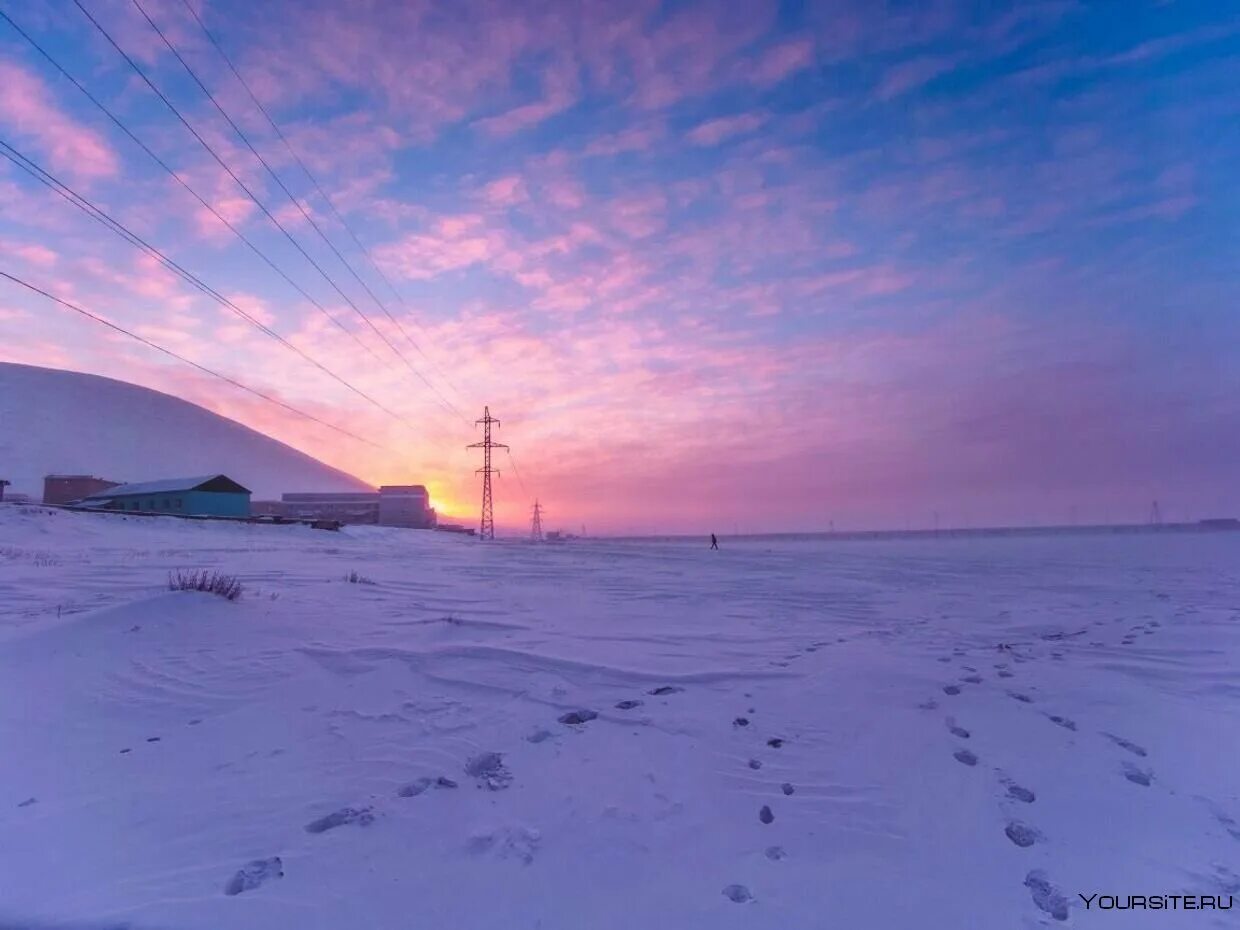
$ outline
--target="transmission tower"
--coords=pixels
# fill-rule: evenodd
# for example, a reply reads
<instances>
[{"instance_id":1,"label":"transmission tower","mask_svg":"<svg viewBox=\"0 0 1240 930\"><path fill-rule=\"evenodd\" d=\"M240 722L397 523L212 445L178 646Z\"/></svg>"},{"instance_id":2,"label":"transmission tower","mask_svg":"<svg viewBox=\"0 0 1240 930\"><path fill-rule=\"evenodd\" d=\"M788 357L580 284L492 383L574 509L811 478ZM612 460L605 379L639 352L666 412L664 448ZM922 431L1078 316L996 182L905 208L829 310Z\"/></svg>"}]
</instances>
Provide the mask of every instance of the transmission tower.
<instances>
[{"instance_id":1,"label":"transmission tower","mask_svg":"<svg viewBox=\"0 0 1240 930\"><path fill-rule=\"evenodd\" d=\"M535 541L543 541L543 534L541 517L544 512L539 501L536 499L532 512L531 539Z\"/></svg>"},{"instance_id":2,"label":"transmission tower","mask_svg":"<svg viewBox=\"0 0 1240 930\"><path fill-rule=\"evenodd\" d=\"M500 420L489 415L489 406L484 408L484 417L476 421L475 425L484 425L483 441L469 445L466 449L483 448L484 462L482 469L476 470L476 474L481 474L483 478L482 507L480 529L480 536L484 539L494 539L493 503L491 478L492 474L500 474L499 469L492 469L492 449L509 449L505 444L492 442L492 425L500 427Z\"/></svg>"}]
</instances>

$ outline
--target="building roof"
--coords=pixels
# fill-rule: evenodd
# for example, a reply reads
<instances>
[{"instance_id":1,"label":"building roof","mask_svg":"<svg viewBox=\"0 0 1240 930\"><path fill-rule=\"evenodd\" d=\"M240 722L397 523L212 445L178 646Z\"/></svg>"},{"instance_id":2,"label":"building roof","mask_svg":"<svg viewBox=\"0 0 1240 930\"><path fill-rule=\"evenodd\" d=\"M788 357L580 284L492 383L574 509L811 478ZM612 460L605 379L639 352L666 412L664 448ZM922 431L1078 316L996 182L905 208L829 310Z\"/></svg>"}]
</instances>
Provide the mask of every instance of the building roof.
<instances>
[{"instance_id":1,"label":"building roof","mask_svg":"<svg viewBox=\"0 0 1240 930\"><path fill-rule=\"evenodd\" d=\"M226 476L217 474L197 477L173 479L120 485L88 496L83 499L87 501L137 495L200 491L250 494L250 491Z\"/></svg>"}]
</instances>

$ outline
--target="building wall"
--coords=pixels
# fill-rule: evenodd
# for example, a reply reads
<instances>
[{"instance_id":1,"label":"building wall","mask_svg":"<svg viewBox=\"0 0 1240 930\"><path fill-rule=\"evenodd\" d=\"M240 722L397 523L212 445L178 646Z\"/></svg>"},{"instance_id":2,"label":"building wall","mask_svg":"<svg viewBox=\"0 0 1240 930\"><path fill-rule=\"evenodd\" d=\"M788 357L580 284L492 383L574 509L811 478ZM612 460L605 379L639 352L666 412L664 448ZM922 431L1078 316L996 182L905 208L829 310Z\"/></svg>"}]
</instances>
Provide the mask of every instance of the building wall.
<instances>
[{"instance_id":1,"label":"building wall","mask_svg":"<svg viewBox=\"0 0 1240 930\"><path fill-rule=\"evenodd\" d=\"M429 495L424 486L384 486L380 488L378 521L380 525L417 528L429 528L435 525L435 515L429 504Z\"/></svg>"},{"instance_id":2,"label":"building wall","mask_svg":"<svg viewBox=\"0 0 1240 930\"><path fill-rule=\"evenodd\" d=\"M150 495L135 495L116 498L116 505L114 509L142 513L165 513L181 515L199 515L237 517L249 517L249 494L194 491L182 492L166 492Z\"/></svg>"},{"instance_id":3,"label":"building wall","mask_svg":"<svg viewBox=\"0 0 1240 930\"><path fill-rule=\"evenodd\" d=\"M113 482L91 476L73 475L51 475L44 478L43 504L67 504L116 486L118 482Z\"/></svg>"}]
</instances>

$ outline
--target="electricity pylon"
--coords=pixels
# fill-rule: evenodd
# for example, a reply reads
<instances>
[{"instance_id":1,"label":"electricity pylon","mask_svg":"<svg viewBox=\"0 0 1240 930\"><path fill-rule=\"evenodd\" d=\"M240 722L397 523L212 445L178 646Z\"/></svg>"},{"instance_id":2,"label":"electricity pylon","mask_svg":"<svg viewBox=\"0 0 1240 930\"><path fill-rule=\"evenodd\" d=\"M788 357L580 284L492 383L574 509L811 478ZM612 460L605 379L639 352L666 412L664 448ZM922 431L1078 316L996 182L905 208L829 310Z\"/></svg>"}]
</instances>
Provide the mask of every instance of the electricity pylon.
<instances>
[{"instance_id":1,"label":"electricity pylon","mask_svg":"<svg viewBox=\"0 0 1240 930\"><path fill-rule=\"evenodd\" d=\"M541 518L543 511L540 502L536 499L532 512L531 539L535 541L543 541L543 536Z\"/></svg>"},{"instance_id":2,"label":"electricity pylon","mask_svg":"<svg viewBox=\"0 0 1240 930\"><path fill-rule=\"evenodd\" d=\"M476 421L475 425L484 425L484 436L482 442L469 445L466 449L483 448L484 462L482 469L476 469L476 474L482 474L483 480L482 507L480 529L480 537L484 539L494 539L493 502L491 476L500 474L499 469L492 469L491 454L493 449L508 449L505 444L493 442L491 434L492 426L501 426L500 420L489 415L489 406L484 408L484 417Z\"/></svg>"}]
</instances>

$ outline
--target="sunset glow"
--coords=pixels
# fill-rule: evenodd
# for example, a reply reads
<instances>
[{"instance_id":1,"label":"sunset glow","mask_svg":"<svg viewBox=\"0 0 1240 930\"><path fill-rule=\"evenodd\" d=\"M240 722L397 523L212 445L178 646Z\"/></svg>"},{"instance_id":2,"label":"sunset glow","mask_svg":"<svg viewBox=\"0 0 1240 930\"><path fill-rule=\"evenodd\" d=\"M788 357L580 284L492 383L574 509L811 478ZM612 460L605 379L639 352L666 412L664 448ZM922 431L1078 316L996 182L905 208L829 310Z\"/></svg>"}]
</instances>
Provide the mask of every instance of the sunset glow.
<instances>
[{"instance_id":1,"label":"sunset glow","mask_svg":"<svg viewBox=\"0 0 1240 930\"><path fill-rule=\"evenodd\" d=\"M0 21L0 138L401 419L392 417L194 288L4 160L0 160L0 269L375 443L358 443L209 377L0 279L0 360L98 373L175 394L251 426L372 483L425 483L441 513L474 520L478 498L475 420L486 404L501 419L497 522L523 526L536 495L548 509L548 528L617 532L712 532L1141 520L1155 498L1171 520L1240 512L1240 277L1239 273L1240 21L1232 4L1212 2L1106 4L1033 0L980 16L969 2L673 3L196 2L194 7L399 295L378 275L180 0L141 0L151 17L299 200L291 203L130 0L90 3L92 14L372 323L368 324L277 229L71 2L6 4L2 9L332 316L334 324L200 205L7 23ZM366 287L310 227L302 208L320 225Z\"/></svg>"}]
</instances>

